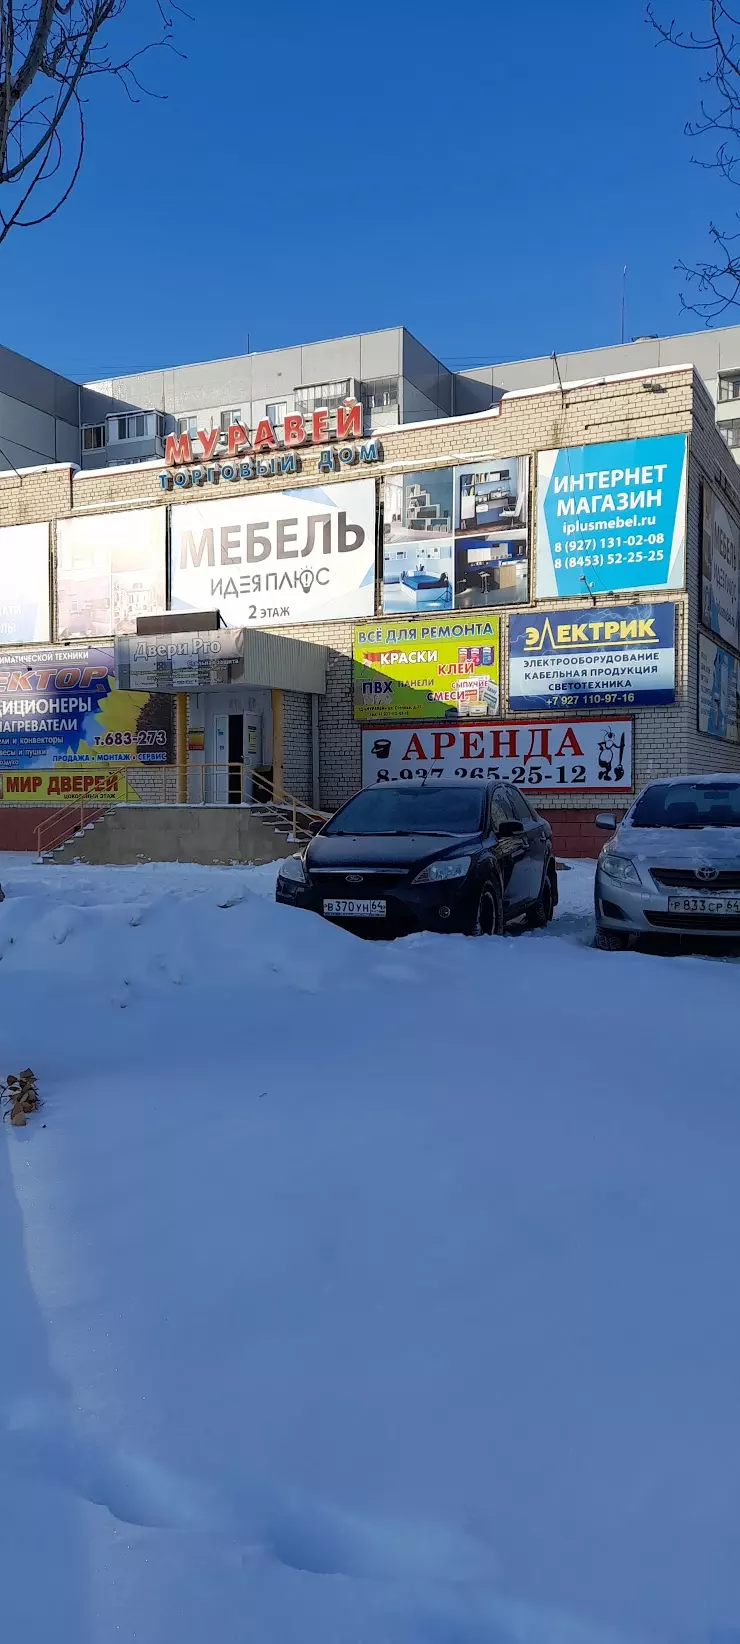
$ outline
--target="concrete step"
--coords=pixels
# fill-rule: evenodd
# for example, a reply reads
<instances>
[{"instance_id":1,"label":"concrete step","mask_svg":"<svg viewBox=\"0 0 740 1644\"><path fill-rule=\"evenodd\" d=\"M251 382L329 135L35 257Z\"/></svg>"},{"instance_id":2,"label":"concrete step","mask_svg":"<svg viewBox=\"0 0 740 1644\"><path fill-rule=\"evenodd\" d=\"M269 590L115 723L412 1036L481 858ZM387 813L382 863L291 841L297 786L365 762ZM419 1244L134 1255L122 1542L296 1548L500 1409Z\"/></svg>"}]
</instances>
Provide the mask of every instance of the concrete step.
<instances>
[{"instance_id":1,"label":"concrete step","mask_svg":"<svg viewBox=\"0 0 740 1644\"><path fill-rule=\"evenodd\" d=\"M42 846L42 859L46 861L73 861L79 858L80 852L80 842L84 841L87 834L91 832L104 821L107 813L102 812L80 826L78 822L73 830L64 841L56 845Z\"/></svg>"},{"instance_id":2,"label":"concrete step","mask_svg":"<svg viewBox=\"0 0 740 1644\"><path fill-rule=\"evenodd\" d=\"M175 861L207 864L260 863L276 860L285 856L289 842L302 843L311 836L304 830L292 831L292 819L261 821L248 806L195 806L138 804L114 807L89 831L68 840L52 858L58 863L73 862L130 865L146 861Z\"/></svg>"}]
</instances>

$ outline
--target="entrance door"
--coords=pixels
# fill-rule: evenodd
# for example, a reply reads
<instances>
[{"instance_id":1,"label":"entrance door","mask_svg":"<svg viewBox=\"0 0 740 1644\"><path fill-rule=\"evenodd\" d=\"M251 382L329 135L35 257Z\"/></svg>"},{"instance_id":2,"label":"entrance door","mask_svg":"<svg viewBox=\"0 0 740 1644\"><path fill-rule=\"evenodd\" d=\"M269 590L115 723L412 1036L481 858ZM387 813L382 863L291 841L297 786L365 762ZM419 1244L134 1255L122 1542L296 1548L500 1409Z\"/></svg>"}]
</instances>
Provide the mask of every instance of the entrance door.
<instances>
[{"instance_id":1,"label":"entrance door","mask_svg":"<svg viewBox=\"0 0 740 1644\"><path fill-rule=\"evenodd\" d=\"M212 804L241 804L242 790L244 755L244 738L245 730L243 713L216 714L214 721L214 766L210 786Z\"/></svg>"},{"instance_id":2,"label":"entrance door","mask_svg":"<svg viewBox=\"0 0 740 1644\"><path fill-rule=\"evenodd\" d=\"M227 795L229 804L241 804L244 773L244 713L232 713L227 716L228 720L228 774Z\"/></svg>"},{"instance_id":3,"label":"entrance door","mask_svg":"<svg viewBox=\"0 0 740 1644\"><path fill-rule=\"evenodd\" d=\"M211 802L218 804L239 804L252 798L252 783L248 772L261 764L262 754L261 716L240 711L215 715L214 721L214 767L210 784ZM255 797L262 797L258 792Z\"/></svg>"}]
</instances>

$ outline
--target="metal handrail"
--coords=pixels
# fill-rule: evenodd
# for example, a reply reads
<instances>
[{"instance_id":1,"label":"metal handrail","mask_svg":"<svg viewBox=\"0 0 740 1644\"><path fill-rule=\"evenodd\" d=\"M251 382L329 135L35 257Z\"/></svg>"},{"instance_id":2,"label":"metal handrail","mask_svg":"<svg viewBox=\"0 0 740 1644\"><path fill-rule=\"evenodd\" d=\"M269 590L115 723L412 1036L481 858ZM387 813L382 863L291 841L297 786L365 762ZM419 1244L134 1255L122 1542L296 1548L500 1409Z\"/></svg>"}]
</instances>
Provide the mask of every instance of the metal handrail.
<instances>
[{"instance_id":1,"label":"metal handrail","mask_svg":"<svg viewBox=\"0 0 740 1644\"><path fill-rule=\"evenodd\" d=\"M59 808L52 817L45 818L35 829L38 859L42 860L44 852L58 848L67 842L78 831L82 832L87 823L96 821L106 812L98 806L91 811L83 802L79 806Z\"/></svg>"},{"instance_id":2,"label":"metal handrail","mask_svg":"<svg viewBox=\"0 0 740 1644\"><path fill-rule=\"evenodd\" d=\"M306 817L311 821L324 823L331 814L309 805L281 787L277 792L274 779L268 777L258 770L251 770L251 784L266 789L268 798L264 801L278 809L290 808L292 812L293 830L295 835L298 816ZM249 767L242 766L242 771L250 771ZM242 782L242 803L245 803ZM259 797L256 802L260 803Z\"/></svg>"},{"instance_id":3,"label":"metal handrail","mask_svg":"<svg viewBox=\"0 0 740 1644\"><path fill-rule=\"evenodd\" d=\"M74 796L74 802L60 797L53 816L45 818L35 829L38 855L63 844L88 821L99 819L110 806L138 799L151 804L178 803L173 797L168 797L168 777L170 781L170 794L191 792L194 786L199 790L198 797L186 799L185 804L206 805L207 772L225 778L226 794L235 783L238 796L234 802L256 809L265 804L285 818L290 814L294 838L299 827L306 833L312 823L324 823L331 813L321 810L283 789L282 784L258 770L239 762L206 762L197 765L186 763L159 765L120 761L105 764L101 761L87 767L87 773L106 778L111 788L107 798L98 791ZM65 773L64 763L48 768L34 767L34 775L62 777ZM150 790L161 785L161 798L152 797ZM68 769L67 774L80 775L79 770Z\"/></svg>"}]
</instances>

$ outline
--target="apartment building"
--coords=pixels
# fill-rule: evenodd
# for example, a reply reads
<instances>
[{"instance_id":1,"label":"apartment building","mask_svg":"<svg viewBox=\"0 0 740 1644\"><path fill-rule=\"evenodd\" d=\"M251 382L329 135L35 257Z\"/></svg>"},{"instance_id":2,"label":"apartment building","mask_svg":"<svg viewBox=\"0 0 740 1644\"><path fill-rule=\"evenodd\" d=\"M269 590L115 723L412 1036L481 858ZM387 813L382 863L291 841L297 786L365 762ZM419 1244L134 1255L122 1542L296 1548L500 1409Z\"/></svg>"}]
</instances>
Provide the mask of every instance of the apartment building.
<instances>
[{"instance_id":1,"label":"apartment building","mask_svg":"<svg viewBox=\"0 0 740 1644\"><path fill-rule=\"evenodd\" d=\"M447 367L403 326L201 363L179 365L79 384L0 346L0 470L69 460L88 470L162 458L167 433L219 428L225 446L231 422L254 428L266 416L278 427L288 414L310 415L317 406L331 411L347 399L362 403L365 432L382 433L400 425L475 413L494 405L505 390L528 389L692 364L705 383L715 406L718 428L730 449L740 462L740 325L662 337L642 337L621 345L479 366L456 372Z\"/></svg>"}]
</instances>

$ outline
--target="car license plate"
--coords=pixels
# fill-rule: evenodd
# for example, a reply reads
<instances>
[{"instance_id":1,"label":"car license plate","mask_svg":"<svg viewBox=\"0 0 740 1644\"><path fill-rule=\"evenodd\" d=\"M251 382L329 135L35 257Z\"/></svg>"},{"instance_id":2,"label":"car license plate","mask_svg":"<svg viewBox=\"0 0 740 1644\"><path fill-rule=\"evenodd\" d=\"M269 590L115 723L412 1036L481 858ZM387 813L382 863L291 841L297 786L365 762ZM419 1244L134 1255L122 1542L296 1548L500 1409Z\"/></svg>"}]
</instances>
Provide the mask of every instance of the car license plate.
<instances>
[{"instance_id":1,"label":"car license plate","mask_svg":"<svg viewBox=\"0 0 740 1644\"><path fill-rule=\"evenodd\" d=\"M323 910L325 916L347 918L386 917L386 900L324 899Z\"/></svg>"},{"instance_id":2,"label":"car license plate","mask_svg":"<svg viewBox=\"0 0 740 1644\"><path fill-rule=\"evenodd\" d=\"M672 913L686 913L708 915L740 915L740 898L716 897L715 898L687 896L685 897L670 897L668 901L668 911Z\"/></svg>"}]
</instances>

